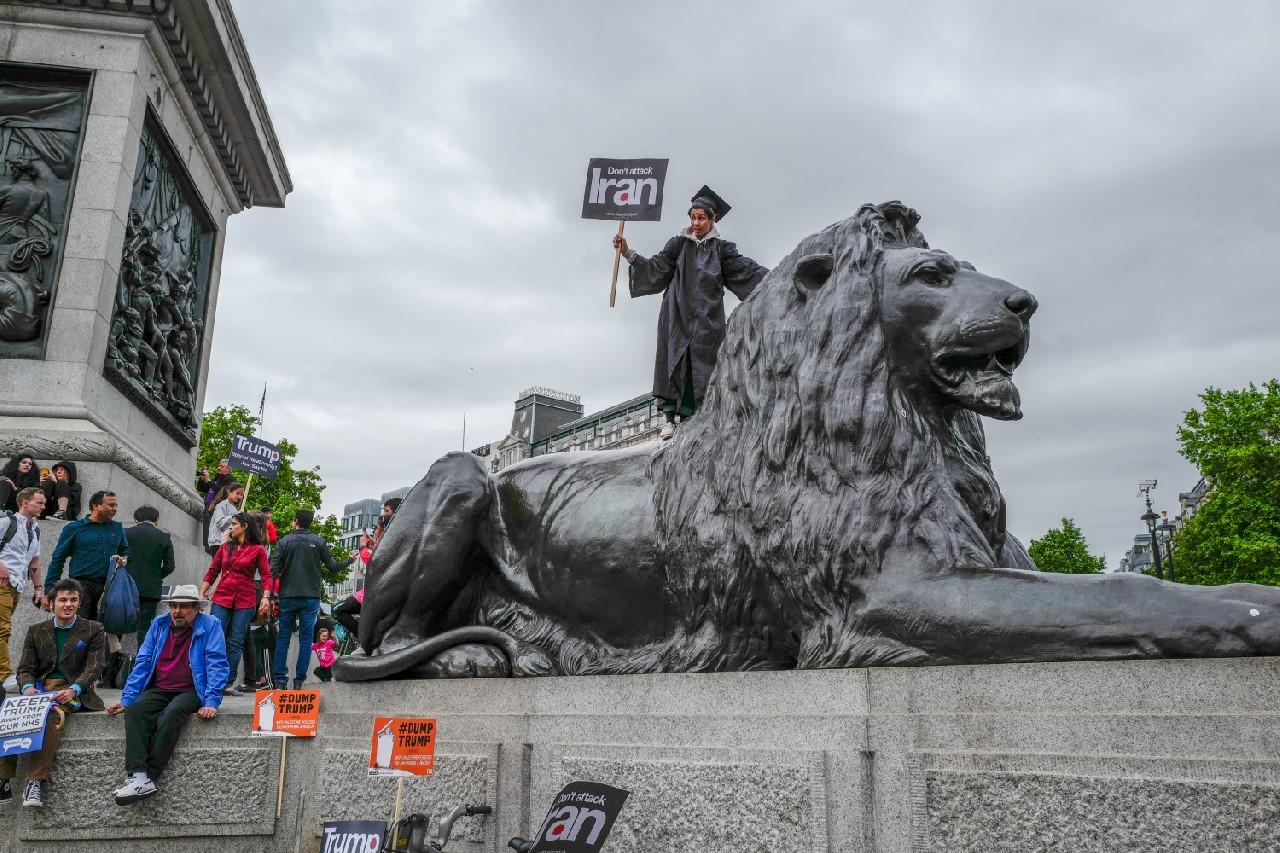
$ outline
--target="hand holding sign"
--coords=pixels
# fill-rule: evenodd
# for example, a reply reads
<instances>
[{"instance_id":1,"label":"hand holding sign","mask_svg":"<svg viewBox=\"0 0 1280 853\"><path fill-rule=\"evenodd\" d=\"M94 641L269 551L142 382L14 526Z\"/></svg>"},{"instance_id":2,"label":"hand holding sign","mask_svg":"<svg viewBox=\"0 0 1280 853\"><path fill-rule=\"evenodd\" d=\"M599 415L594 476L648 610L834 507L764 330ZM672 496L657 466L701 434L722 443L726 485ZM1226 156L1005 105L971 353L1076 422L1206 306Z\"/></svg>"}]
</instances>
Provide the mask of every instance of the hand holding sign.
<instances>
[{"instance_id":1,"label":"hand holding sign","mask_svg":"<svg viewBox=\"0 0 1280 853\"><path fill-rule=\"evenodd\" d=\"M614 240L615 254L609 304L614 308L616 301L616 281L622 255L627 252L627 244L622 235L625 221L660 221L664 186L668 159L634 159L628 160L593 158L589 163L582 213L584 219L619 220L618 230Z\"/></svg>"}]
</instances>

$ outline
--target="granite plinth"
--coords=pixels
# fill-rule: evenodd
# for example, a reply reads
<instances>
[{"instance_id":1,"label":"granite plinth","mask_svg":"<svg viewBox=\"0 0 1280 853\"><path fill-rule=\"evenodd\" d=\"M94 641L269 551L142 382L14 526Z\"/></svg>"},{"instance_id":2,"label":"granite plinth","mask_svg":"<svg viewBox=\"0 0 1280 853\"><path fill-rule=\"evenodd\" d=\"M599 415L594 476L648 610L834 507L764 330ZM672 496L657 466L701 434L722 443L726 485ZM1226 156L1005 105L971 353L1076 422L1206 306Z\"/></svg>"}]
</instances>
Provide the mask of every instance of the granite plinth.
<instances>
[{"instance_id":1,"label":"granite plinth","mask_svg":"<svg viewBox=\"0 0 1280 853\"><path fill-rule=\"evenodd\" d=\"M279 745L249 740L249 699L229 700L217 722L189 724L176 761L202 781L170 783L145 809L118 810L105 794L121 771L123 725L100 714L75 719L54 775L58 804L70 814L65 824L12 807L0 814L0 850L100 850L105 837L119 850L318 850L324 819L387 817L394 803L394 784L363 775L374 714L436 716L440 722L438 773L406 785L406 810L432 813L464 801L493 804L493 817L460 822L451 851L500 851L513 834L529 835L560 785L574 778L597 779L634 792L607 847L612 853L768 851L980 851L1273 850L1280 842L1280 658L1254 658L747 673L323 684L321 737L289 742L281 817L274 817ZM194 835L174 836L169 816L184 813ZM231 816L222 795L228 788L240 792Z\"/></svg>"}]
</instances>

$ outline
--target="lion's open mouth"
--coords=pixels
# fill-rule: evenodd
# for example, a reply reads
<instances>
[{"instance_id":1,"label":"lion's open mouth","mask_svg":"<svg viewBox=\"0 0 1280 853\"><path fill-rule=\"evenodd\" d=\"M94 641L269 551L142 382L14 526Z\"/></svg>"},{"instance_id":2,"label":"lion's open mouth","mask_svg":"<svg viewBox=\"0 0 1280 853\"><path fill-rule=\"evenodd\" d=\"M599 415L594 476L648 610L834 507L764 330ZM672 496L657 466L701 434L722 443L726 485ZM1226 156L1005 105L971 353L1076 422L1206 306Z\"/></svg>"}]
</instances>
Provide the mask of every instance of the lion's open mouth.
<instances>
[{"instance_id":1,"label":"lion's open mouth","mask_svg":"<svg viewBox=\"0 0 1280 853\"><path fill-rule=\"evenodd\" d=\"M1027 352L1026 336L1022 336L1016 344L988 353L957 353L940 357L936 363L936 371L946 384L954 387L959 385L966 380L982 381L986 373L989 380L1000 376L1011 377Z\"/></svg>"},{"instance_id":2,"label":"lion's open mouth","mask_svg":"<svg viewBox=\"0 0 1280 853\"><path fill-rule=\"evenodd\" d=\"M986 347L968 347L942 353L933 361L933 372L945 396L957 403L980 414L1005 420L1015 420L1021 417L1020 396L1012 377L1029 348L1029 336L1023 327L1012 344L999 346L1010 339L1006 337Z\"/></svg>"}]
</instances>

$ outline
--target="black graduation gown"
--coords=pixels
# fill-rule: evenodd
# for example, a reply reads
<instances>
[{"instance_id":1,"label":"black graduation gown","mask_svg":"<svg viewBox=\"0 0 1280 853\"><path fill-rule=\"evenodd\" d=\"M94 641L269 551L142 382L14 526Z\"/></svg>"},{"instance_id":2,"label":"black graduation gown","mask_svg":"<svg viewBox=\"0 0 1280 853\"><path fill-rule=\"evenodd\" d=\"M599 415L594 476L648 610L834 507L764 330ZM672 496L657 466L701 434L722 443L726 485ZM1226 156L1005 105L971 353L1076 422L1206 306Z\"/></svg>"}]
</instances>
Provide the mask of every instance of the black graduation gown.
<instances>
[{"instance_id":1,"label":"black graduation gown","mask_svg":"<svg viewBox=\"0 0 1280 853\"><path fill-rule=\"evenodd\" d=\"M700 406L725 334L726 321L722 294L726 287L742 300L748 297L769 271L738 252L735 244L712 235L700 243L681 233L670 240L659 253L649 258L637 256L629 266L629 287L632 298L663 293L664 297L658 322L653 394L660 399L680 402L684 397L686 378L691 375L694 407Z\"/></svg>"}]
</instances>

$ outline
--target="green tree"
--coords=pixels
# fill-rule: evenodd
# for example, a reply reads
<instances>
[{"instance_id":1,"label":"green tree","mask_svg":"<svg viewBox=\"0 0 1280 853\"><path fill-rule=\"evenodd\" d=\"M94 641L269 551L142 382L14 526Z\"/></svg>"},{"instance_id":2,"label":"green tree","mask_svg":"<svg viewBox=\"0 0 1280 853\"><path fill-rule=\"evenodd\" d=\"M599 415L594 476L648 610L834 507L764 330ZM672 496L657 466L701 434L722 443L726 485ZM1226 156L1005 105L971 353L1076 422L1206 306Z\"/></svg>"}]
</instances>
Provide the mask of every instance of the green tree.
<instances>
[{"instance_id":1,"label":"green tree","mask_svg":"<svg viewBox=\"0 0 1280 853\"><path fill-rule=\"evenodd\" d=\"M1033 539L1028 549L1029 554L1042 571L1072 574L1090 574L1103 572L1106 567L1105 556L1094 556L1089 553L1087 541L1073 519L1064 517L1060 528L1049 529L1040 539Z\"/></svg>"},{"instance_id":2,"label":"green tree","mask_svg":"<svg viewBox=\"0 0 1280 853\"><path fill-rule=\"evenodd\" d=\"M1211 488L1192 517L1174 537L1175 570L1179 582L1207 585L1246 582L1280 585L1280 381L1272 379L1259 388L1251 383L1246 389L1226 391L1211 387L1199 396L1204 408L1187 411L1178 432L1181 454L1201 471Z\"/></svg>"},{"instance_id":3,"label":"green tree","mask_svg":"<svg viewBox=\"0 0 1280 853\"><path fill-rule=\"evenodd\" d=\"M285 437L272 442L280 448L281 456L278 475L275 480L254 476L249 486L247 505L249 509L271 508L274 522L283 536L289 530L294 511L300 508L319 509L325 487L318 466L310 468L296 466L297 446ZM233 434L255 435L260 425L260 420L243 405L219 406L203 415L197 464L198 468L214 470L219 460L229 456ZM341 524L334 515L321 518L318 514L311 528L329 544L338 562L344 561L350 554L341 544ZM348 569L332 573L326 569L324 573L326 583L339 583L347 578ZM245 482L247 474L238 473L241 482Z\"/></svg>"}]
</instances>

